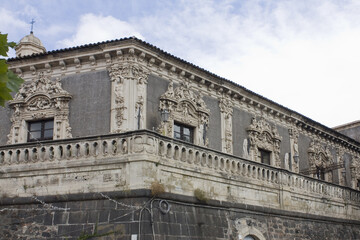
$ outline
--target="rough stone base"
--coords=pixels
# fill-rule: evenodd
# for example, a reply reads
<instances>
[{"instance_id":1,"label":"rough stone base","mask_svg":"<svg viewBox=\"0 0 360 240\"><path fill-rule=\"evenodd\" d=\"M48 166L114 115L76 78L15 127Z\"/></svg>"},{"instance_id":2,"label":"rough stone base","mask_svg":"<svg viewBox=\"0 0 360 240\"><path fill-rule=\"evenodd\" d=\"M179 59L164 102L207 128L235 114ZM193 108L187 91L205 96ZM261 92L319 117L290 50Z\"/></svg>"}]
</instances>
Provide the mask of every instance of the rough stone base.
<instances>
[{"instance_id":1,"label":"rough stone base","mask_svg":"<svg viewBox=\"0 0 360 240\"><path fill-rule=\"evenodd\" d=\"M242 239L245 234L252 233L260 239L292 239L304 240L347 239L360 239L360 223L356 221L324 218L310 215L303 215L271 209L259 208L246 205L211 201L207 203L202 203L193 198L167 194L157 198L151 198L149 193L146 189L132 192L106 193L112 200L106 198L100 194L84 195L71 195L66 199L42 198L47 204L35 203L35 199L2 199L0 207L0 239L106 239L151 240L155 236L156 240L215 239ZM139 236L139 228L141 232Z\"/></svg>"}]
</instances>

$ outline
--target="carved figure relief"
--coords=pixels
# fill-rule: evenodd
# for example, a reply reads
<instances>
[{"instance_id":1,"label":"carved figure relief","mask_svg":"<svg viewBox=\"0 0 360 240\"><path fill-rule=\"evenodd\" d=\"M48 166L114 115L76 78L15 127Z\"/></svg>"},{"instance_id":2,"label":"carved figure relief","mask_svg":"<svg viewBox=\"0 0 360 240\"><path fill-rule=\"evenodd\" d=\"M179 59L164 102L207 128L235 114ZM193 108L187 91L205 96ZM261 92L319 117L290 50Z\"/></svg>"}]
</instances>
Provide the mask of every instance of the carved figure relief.
<instances>
[{"instance_id":1,"label":"carved figure relief","mask_svg":"<svg viewBox=\"0 0 360 240\"><path fill-rule=\"evenodd\" d=\"M146 97L147 79L150 71L133 61L137 60L130 57L134 54L130 53L129 58L123 57L128 62L122 63L115 63L108 68L109 75L112 82L111 112L111 132L116 133L144 128L146 120L145 118L146 106Z\"/></svg>"},{"instance_id":2,"label":"carved figure relief","mask_svg":"<svg viewBox=\"0 0 360 240\"><path fill-rule=\"evenodd\" d=\"M333 182L333 178L332 171L333 170L337 168L337 166L334 162L333 156L330 150L329 146L325 146L321 145L318 141L311 141L308 151L309 169L302 172L305 174L311 175L316 178L322 178L326 181Z\"/></svg>"},{"instance_id":3,"label":"carved figure relief","mask_svg":"<svg viewBox=\"0 0 360 240\"><path fill-rule=\"evenodd\" d=\"M299 173L299 163L300 159L298 145L299 132L298 131L296 128L291 128L293 129L289 129L290 143L290 152L291 158L289 158L289 162L290 161L288 166L291 166L291 169L288 169L294 172Z\"/></svg>"},{"instance_id":4,"label":"carved figure relief","mask_svg":"<svg viewBox=\"0 0 360 240\"><path fill-rule=\"evenodd\" d=\"M279 134L275 126L270 124L262 117L258 120L253 116L251 123L247 129L248 134L249 138L250 148L250 158L254 161L258 161L259 149L262 149L271 152L270 159L270 164L277 167L281 167L280 152L280 145L282 138Z\"/></svg>"},{"instance_id":5,"label":"carved figure relief","mask_svg":"<svg viewBox=\"0 0 360 240\"><path fill-rule=\"evenodd\" d=\"M30 82L25 82L19 90L12 101L9 102L9 106L13 109L13 114L11 118L12 125L8 139L8 144L22 143L27 141L27 121L46 119L53 118L57 127L54 128L53 139L58 139L71 138L72 136L68 118L69 114L69 108L68 104L71 98L70 94L62 88L60 79L56 79L56 81L51 81L49 76L45 75L42 71Z\"/></svg>"},{"instance_id":6,"label":"carved figure relief","mask_svg":"<svg viewBox=\"0 0 360 240\"><path fill-rule=\"evenodd\" d=\"M243 144L243 158L248 159L249 159L248 143L248 140L246 139L244 139Z\"/></svg>"},{"instance_id":7,"label":"carved figure relief","mask_svg":"<svg viewBox=\"0 0 360 240\"><path fill-rule=\"evenodd\" d=\"M221 116L221 124L222 144L222 148L223 152L225 152L231 154L233 153L233 148L232 125L232 121L233 107L232 109L233 104L231 103L230 99L226 97L222 97L219 101L219 105Z\"/></svg>"},{"instance_id":8,"label":"carved figure relief","mask_svg":"<svg viewBox=\"0 0 360 240\"><path fill-rule=\"evenodd\" d=\"M160 104L159 108L160 112L165 111L165 110L169 112L169 118L167 122L161 122L160 126L158 127L158 131L162 134L166 136L173 137L173 126L175 121L194 127L194 143L198 145L204 146L208 146L208 138L206 134L209 124L209 114L210 112L202 98L202 95L190 90L189 83L184 80L175 90L172 82L169 83L167 91L160 97Z\"/></svg>"},{"instance_id":9,"label":"carved figure relief","mask_svg":"<svg viewBox=\"0 0 360 240\"><path fill-rule=\"evenodd\" d=\"M346 186L346 175L345 171L344 156L344 149L340 148L337 148L336 151L337 159L337 163L339 180L339 184L343 186Z\"/></svg>"}]
</instances>

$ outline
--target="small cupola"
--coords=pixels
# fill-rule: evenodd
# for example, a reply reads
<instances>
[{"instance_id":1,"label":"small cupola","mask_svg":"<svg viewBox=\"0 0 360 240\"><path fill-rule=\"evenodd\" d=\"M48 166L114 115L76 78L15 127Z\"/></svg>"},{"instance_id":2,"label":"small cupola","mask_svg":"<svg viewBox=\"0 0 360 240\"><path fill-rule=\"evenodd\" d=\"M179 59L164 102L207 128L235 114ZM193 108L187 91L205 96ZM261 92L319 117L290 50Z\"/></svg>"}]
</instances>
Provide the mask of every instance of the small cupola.
<instances>
[{"instance_id":1,"label":"small cupola","mask_svg":"<svg viewBox=\"0 0 360 240\"><path fill-rule=\"evenodd\" d=\"M30 34L23 37L15 48L16 52L16 57L20 57L24 56L29 55L40 53L44 53L47 51L46 50L39 38L35 37L32 30L30 33Z\"/></svg>"}]
</instances>

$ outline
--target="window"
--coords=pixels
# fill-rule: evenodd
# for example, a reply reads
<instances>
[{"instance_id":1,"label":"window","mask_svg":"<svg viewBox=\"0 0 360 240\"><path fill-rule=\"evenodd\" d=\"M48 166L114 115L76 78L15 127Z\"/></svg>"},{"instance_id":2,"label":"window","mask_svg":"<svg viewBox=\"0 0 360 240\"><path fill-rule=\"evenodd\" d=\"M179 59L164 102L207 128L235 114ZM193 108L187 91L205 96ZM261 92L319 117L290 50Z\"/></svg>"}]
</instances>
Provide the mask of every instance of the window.
<instances>
[{"instance_id":1,"label":"window","mask_svg":"<svg viewBox=\"0 0 360 240\"><path fill-rule=\"evenodd\" d=\"M271 152L266 150L260 149L259 150L259 157L261 161L261 163L267 164L270 165L270 160Z\"/></svg>"},{"instance_id":2,"label":"window","mask_svg":"<svg viewBox=\"0 0 360 240\"><path fill-rule=\"evenodd\" d=\"M318 167L316 167L316 174L317 178L321 180L325 180L325 172L324 168Z\"/></svg>"},{"instance_id":3,"label":"window","mask_svg":"<svg viewBox=\"0 0 360 240\"><path fill-rule=\"evenodd\" d=\"M256 239L252 236L250 235L246 235L248 236L245 236L244 240L254 240Z\"/></svg>"},{"instance_id":4,"label":"window","mask_svg":"<svg viewBox=\"0 0 360 240\"><path fill-rule=\"evenodd\" d=\"M52 140L53 138L53 127L54 123L53 119L50 119L46 120L30 122L28 124L28 141L30 142L40 140Z\"/></svg>"},{"instance_id":5,"label":"window","mask_svg":"<svg viewBox=\"0 0 360 240\"><path fill-rule=\"evenodd\" d=\"M357 188L360 189L360 179L357 179Z\"/></svg>"},{"instance_id":6,"label":"window","mask_svg":"<svg viewBox=\"0 0 360 240\"><path fill-rule=\"evenodd\" d=\"M174 138L177 139L192 143L193 143L193 138L194 128L189 126L188 126L175 122L174 125Z\"/></svg>"}]
</instances>

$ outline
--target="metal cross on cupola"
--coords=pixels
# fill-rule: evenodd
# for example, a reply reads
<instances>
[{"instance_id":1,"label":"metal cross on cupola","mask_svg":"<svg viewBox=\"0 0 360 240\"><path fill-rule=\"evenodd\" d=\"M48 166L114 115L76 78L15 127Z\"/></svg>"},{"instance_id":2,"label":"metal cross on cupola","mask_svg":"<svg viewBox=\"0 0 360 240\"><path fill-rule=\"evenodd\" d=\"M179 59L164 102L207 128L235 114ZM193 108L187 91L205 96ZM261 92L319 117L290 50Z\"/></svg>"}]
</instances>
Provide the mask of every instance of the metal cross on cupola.
<instances>
[{"instance_id":1,"label":"metal cross on cupola","mask_svg":"<svg viewBox=\"0 0 360 240\"><path fill-rule=\"evenodd\" d=\"M31 30L30 33L33 33L33 26L35 22L33 18L31 22L30 21L31 26Z\"/></svg>"}]
</instances>

